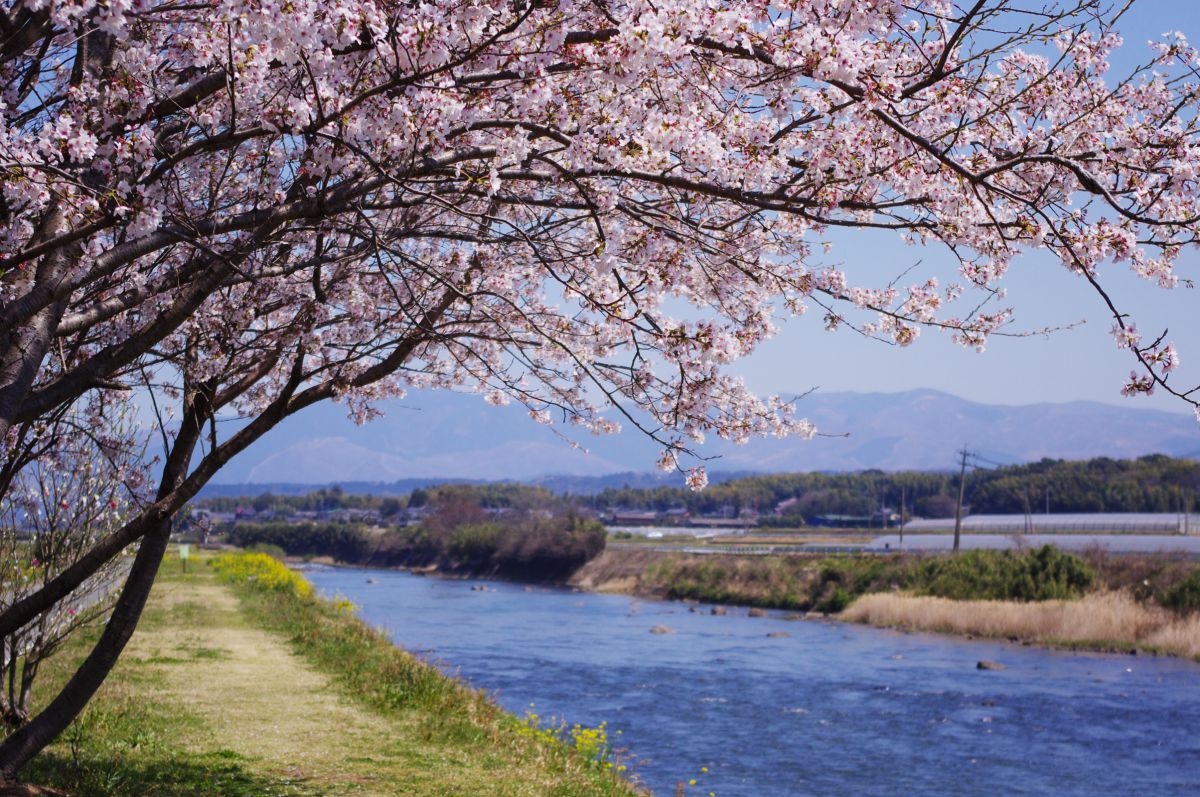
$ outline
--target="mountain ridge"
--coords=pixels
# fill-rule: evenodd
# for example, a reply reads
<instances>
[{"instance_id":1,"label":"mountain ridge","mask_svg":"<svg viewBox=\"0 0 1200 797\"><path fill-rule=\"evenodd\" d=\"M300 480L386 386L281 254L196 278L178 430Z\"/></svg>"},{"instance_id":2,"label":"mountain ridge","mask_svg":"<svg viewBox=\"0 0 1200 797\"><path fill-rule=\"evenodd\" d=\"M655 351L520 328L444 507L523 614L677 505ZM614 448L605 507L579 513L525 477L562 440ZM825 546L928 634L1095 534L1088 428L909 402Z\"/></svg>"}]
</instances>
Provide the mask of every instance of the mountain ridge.
<instances>
[{"instance_id":1,"label":"mountain ridge","mask_svg":"<svg viewBox=\"0 0 1200 797\"><path fill-rule=\"evenodd\" d=\"M1196 459L1200 453L1200 424L1184 414L1083 400L1015 405L987 404L927 388L901 392L836 392L808 394L797 401L797 414L813 420L822 434L813 440L761 439L740 447L715 437L698 451L712 471L756 472L882 470L944 470L953 466L956 451L965 444L988 460L1007 465L1044 459L1128 458L1157 453ZM326 484L344 482L391 482L407 480L534 480L553 475L584 478L652 470L658 455L658 445L629 429L616 436L579 438L575 449L546 427L531 421L522 407L491 407L478 396L441 391L383 404L384 418L356 427L337 405L318 405L290 419L220 472L214 483ZM579 430L567 425L561 432L568 437Z\"/></svg>"}]
</instances>

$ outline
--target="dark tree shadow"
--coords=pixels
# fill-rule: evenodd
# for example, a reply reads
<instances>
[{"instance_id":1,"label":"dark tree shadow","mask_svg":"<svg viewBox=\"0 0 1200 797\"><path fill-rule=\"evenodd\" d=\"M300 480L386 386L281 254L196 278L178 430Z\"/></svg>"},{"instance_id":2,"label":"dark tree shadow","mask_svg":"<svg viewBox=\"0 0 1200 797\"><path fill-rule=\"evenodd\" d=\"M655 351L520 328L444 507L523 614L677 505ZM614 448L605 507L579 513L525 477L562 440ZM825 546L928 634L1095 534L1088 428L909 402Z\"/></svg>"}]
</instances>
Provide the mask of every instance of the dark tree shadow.
<instances>
[{"instance_id":1,"label":"dark tree shadow","mask_svg":"<svg viewBox=\"0 0 1200 797\"><path fill-rule=\"evenodd\" d=\"M145 760L128 760L115 750L112 758L102 759L90 756L81 760L55 753L42 753L20 772L22 781L62 790L74 797L260 797L267 795L282 797L312 797L320 793L299 777L267 777L250 773L239 761L241 756L229 750L178 758L168 757Z\"/></svg>"}]
</instances>

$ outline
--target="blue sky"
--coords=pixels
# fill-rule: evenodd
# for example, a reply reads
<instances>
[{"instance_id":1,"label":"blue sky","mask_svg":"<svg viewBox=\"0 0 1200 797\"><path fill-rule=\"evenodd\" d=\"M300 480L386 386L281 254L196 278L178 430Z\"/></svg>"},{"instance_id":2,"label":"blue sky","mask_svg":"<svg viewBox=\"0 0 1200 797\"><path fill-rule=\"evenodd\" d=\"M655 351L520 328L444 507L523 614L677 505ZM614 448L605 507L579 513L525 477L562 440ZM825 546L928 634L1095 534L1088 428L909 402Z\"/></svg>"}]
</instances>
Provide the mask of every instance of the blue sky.
<instances>
[{"instance_id":1,"label":"blue sky","mask_svg":"<svg viewBox=\"0 0 1200 797\"><path fill-rule=\"evenodd\" d=\"M1131 367L1131 357L1115 348L1109 333L1112 323L1100 299L1083 280L1068 273L1046 252L1032 252L1017 259L1007 276L1008 302L1017 312L1014 329L1036 329L1083 321L1080 326L1044 337L1010 339L994 338L983 355L954 345L946 335L926 331L917 343L903 350L844 330L830 334L821 327L819 313L786 325L780 335L737 368L758 391L791 392L809 389L893 392L921 387L938 389L982 402L1012 404L1083 399L1185 411L1179 401L1163 394L1126 400L1118 392ZM1167 328L1181 353L1182 365L1178 378L1200 382L1200 289L1164 291L1131 275L1123 265L1109 265L1101 273L1121 308L1132 315L1148 338ZM947 254L935 246L916 248L902 246L894 235L857 233L836 238L832 257L843 263L848 272L884 283L920 259L923 263L913 274L929 270L952 277L953 267ZM1193 0L1140 0L1120 23L1125 45L1112 63L1114 76L1146 58L1145 42L1171 30L1182 30L1194 44L1200 44L1200 2ZM1181 256L1179 274L1200 281L1200 251L1190 251Z\"/></svg>"}]
</instances>

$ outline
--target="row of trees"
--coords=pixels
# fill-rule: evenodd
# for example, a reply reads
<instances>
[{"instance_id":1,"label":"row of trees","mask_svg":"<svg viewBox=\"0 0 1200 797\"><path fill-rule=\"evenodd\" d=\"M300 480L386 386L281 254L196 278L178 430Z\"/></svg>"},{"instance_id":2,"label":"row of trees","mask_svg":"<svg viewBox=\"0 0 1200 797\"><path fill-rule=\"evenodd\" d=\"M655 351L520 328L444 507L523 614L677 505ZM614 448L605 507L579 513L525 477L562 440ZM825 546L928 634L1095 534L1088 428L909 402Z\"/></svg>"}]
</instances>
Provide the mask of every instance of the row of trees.
<instances>
[{"instance_id":1,"label":"row of trees","mask_svg":"<svg viewBox=\"0 0 1200 797\"><path fill-rule=\"evenodd\" d=\"M348 523L300 523L266 522L262 523L239 523L229 531L225 541L236 546L246 548L264 547L283 550L287 555L329 557L348 563L365 564L374 547L373 540L363 525Z\"/></svg>"},{"instance_id":2,"label":"row of trees","mask_svg":"<svg viewBox=\"0 0 1200 797\"><path fill-rule=\"evenodd\" d=\"M785 512L803 518L832 514L867 516L885 506L898 510L903 495L909 513L924 517L950 517L954 514L958 484L958 474L923 472L868 471L832 474L817 473L777 474L741 478L710 487L701 493L670 487L647 489L606 489L589 500L597 512L620 508L638 508L662 511L683 505L692 513L707 514L729 507L771 513L781 502L794 498L798 501ZM973 470L966 475L966 497L973 513L1017 513L1045 511L1047 497L1054 512L1181 512L1200 494L1200 463L1156 454L1133 460L1099 458L1083 461L1044 460L1031 464Z\"/></svg>"},{"instance_id":3,"label":"row of trees","mask_svg":"<svg viewBox=\"0 0 1200 797\"><path fill-rule=\"evenodd\" d=\"M363 494L347 493L337 485L319 489L300 495L276 495L268 491L252 497L236 496L221 496L205 497L194 502L194 506L212 510L226 512L248 507L258 512L269 511L330 511L340 509L380 509L387 499ZM397 510L403 505L396 505Z\"/></svg>"},{"instance_id":4,"label":"row of trees","mask_svg":"<svg viewBox=\"0 0 1200 797\"><path fill-rule=\"evenodd\" d=\"M380 399L416 387L476 391L495 403L522 402L535 420L582 434L615 432L615 418L660 442L664 468L685 468L692 487L706 482L686 456L706 435L813 434L787 401L753 395L730 367L773 334L778 317L814 312L828 328L849 328L907 346L925 329L942 330L972 349L1009 329L1000 289L1006 268L1023 248L1048 248L1111 313L1115 339L1134 365L1126 393L1164 392L1198 403L1173 377L1180 358L1166 337L1142 333L1106 286L1105 264L1116 259L1164 288L1180 284L1174 261L1200 228L1196 53L1180 38L1161 41L1129 75L1107 79L1108 55L1120 41L1099 0L888 3L874 0L800 0L772 3L696 0L335 0L104 3L93 0L14 0L0 11L0 499L8 502L16 475L31 462L20 442L81 405L107 405L132 392L155 412L162 451L156 484L114 529L0 612L0 638L30 626L136 544L127 581L93 650L44 711L0 743L0 778L8 779L83 710L135 630L178 512L223 465L286 418L320 401L339 400L358 421L371 418ZM940 244L960 262L958 285L822 259L824 231L833 226L892 231L913 245ZM69 448L76 433L64 429L51 448Z\"/></svg>"},{"instance_id":5,"label":"row of trees","mask_svg":"<svg viewBox=\"0 0 1200 797\"><path fill-rule=\"evenodd\" d=\"M378 511L382 517L392 517L403 509L428 507L433 498L461 491L473 502L488 509L552 509L563 502L545 488L508 482L491 483L448 485L436 488L418 488L405 495L396 496L346 492L339 486L318 489L301 495L278 495L267 492L251 497L206 497L193 502L194 507L226 512L248 507L257 512L331 511L341 509L369 509Z\"/></svg>"},{"instance_id":6,"label":"row of trees","mask_svg":"<svg viewBox=\"0 0 1200 797\"><path fill-rule=\"evenodd\" d=\"M580 514L574 505L538 489L509 485L447 486L428 492L429 513L423 522L415 526L372 531L357 523L238 523L228 533L227 541L241 547L269 546L297 556L327 556L349 563L383 566L436 567L444 571L476 575L490 575L536 581L561 582L604 549L607 531L598 521Z\"/></svg>"},{"instance_id":7,"label":"row of trees","mask_svg":"<svg viewBox=\"0 0 1200 797\"><path fill-rule=\"evenodd\" d=\"M603 524L583 514L571 499L553 496L545 490L514 485L487 485L483 486L449 486L430 491L428 515L419 526L398 530L383 538L372 560L382 564L434 564L445 570L560 583L604 550L607 534Z\"/></svg>"}]
</instances>

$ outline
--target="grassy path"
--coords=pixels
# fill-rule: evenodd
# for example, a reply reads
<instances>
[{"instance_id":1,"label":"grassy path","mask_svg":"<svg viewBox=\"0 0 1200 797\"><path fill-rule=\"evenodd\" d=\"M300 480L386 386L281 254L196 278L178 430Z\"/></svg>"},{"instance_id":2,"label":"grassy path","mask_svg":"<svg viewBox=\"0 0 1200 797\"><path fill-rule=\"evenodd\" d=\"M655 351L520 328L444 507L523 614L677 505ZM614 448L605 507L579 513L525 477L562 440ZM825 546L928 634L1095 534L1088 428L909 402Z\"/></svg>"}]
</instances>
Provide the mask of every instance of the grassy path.
<instances>
[{"instance_id":1,"label":"grassy path","mask_svg":"<svg viewBox=\"0 0 1200 797\"><path fill-rule=\"evenodd\" d=\"M198 719L193 733L178 741L187 752L202 755L210 751L232 750L263 774L320 787L323 793L390 794L378 781L381 774L373 759L354 751L385 749L404 729L339 695L328 679L294 654L280 637L249 625L230 589L221 585L192 581L163 584L156 603L175 622L155 623L137 636L130 652L130 666L156 667L161 678L151 697L162 704L184 706Z\"/></svg>"},{"instance_id":2,"label":"grassy path","mask_svg":"<svg viewBox=\"0 0 1200 797\"><path fill-rule=\"evenodd\" d=\"M599 777L562 752L512 729L513 723L493 718L458 717L450 723L422 708L384 709L352 696L336 676L305 656L284 634L265 629L261 608L215 579L207 567L195 566L189 576L170 571L157 583L144 619L119 665L81 721L22 773L29 781L58 786L79 797L118 795L184 795L233 797L267 795L447 795L632 795L632 790L610 777ZM47 681L65 677L69 663L83 653L82 645L62 656Z\"/></svg>"}]
</instances>

